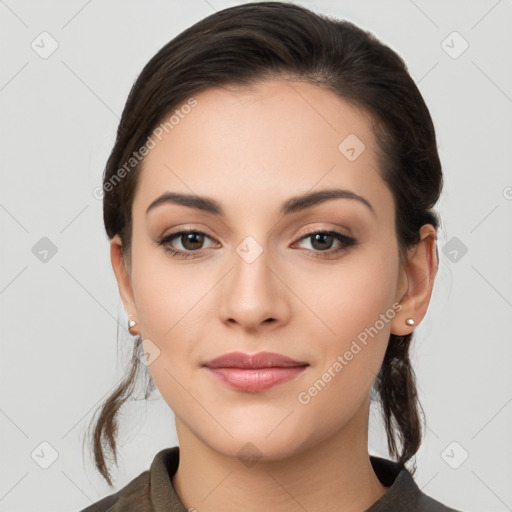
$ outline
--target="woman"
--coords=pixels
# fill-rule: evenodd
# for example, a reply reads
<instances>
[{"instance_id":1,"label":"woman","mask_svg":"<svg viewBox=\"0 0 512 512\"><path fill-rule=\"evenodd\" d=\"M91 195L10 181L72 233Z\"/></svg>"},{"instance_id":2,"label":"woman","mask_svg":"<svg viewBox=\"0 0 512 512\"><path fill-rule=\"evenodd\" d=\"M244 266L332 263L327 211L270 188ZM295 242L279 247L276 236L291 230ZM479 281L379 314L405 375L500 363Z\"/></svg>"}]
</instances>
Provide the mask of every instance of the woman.
<instances>
[{"instance_id":1,"label":"woman","mask_svg":"<svg viewBox=\"0 0 512 512\"><path fill-rule=\"evenodd\" d=\"M436 237L439 220L433 209L442 189L442 174L431 116L403 61L392 50L353 24L319 15L296 5L267 1L224 9L190 27L162 48L145 67L130 92L104 176L104 222L111 244L111 260L134 341L133 365L126 379L104 404L94 430L95 465L111 486L104 448L116 455L116 414L133 389L139 369L150 371L149 392L156 387L174 412L179 445L158 452L149 470L83 511L220 511L242 510L453 511L419 490L406 463L411 461L421 444L422 426L409 350L414 329L426 315L438 264ZM369 401L380 400L392 461L368 454Z\"/></svg>"}]
</instances>

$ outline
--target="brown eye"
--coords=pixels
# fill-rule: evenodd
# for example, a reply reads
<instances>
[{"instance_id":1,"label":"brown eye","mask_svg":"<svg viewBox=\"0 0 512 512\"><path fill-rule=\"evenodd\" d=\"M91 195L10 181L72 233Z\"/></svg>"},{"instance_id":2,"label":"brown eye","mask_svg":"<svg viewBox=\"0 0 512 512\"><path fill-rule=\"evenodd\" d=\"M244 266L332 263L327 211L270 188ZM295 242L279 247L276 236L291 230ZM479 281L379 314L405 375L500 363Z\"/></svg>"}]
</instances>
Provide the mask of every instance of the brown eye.
<instances>
[{"instance_id":1,"label":"brown eye","mask_svg":"<svg viewBox=\"0 0 512 512\"><path fill-rule=\"evenodd\" d=\"M165 250L169 252L174 256L182 258L197 257L194 253L199 253L204 249L203 245L206 239L213 240L204 233L199 231L186 230L170 234L162 238L158 243L159 245L164 247ZM174 245L178 242L181 247L176 248Z\"/></svg>"},{"instance_id":2,"label":"brown eye","mask_svg":"<svg viewBox=\"0 0 512 512\"><path fill-rule=\"evenodd\" d=\"M315 249L320 250L330 249L336 239L331 235L323 233L317 233L310 236L312 241L312 245Z\"/></svg>"},{"instance_id":3,"label":"brown eye","mask_svg":"<svg viewBox=\"0 0 512 512\"><path fill-rule=\"evenodd\" d=\"M191 233L181 234L180 239L183 247L187 250L191 250L191 251L200 249L202 244L204 243L204 235L196 232L189 232Z\"/></svg>"},{"instance_id":4,"label":"brown eye","mask_svg":"<svg viewBox=\"0 0 512 512\"><path fill-rule=\"evenodd\" d=\"M315 231L307 234L299 239L299 242L305 240L311 240L311 245L312 249L307 249L307 251L319 254L324 253L328 255L345 251L350 247L357 244L356 239L335 231ZM337 241L339 246L339 247L333 250L330 250Z\"/></svg>"}]
</instances>

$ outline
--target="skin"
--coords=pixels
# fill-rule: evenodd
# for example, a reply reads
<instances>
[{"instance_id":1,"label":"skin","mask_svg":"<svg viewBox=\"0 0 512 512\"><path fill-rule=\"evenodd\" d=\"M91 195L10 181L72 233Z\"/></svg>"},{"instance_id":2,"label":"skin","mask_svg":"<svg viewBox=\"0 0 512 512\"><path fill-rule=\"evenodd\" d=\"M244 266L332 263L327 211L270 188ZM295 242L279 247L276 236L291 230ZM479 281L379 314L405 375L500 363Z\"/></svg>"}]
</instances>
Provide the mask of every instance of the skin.
<instances>
[{"instance_id":1,"label":"skin","mask_svg":"<svg viewBox=\"0 0 512 512\"><path fill-rule=\"evenodd\" d=\"M368 454L369 393L382 362L390 333L405 335L415 329L404 322L413 317L417 326L427 311L437 266L434 227L425 224L420 231L421 241L407 252L407 263L401 267L394 225L395 212L392 194L379 174L370 119L326 89L296 81L266 81L251 89L212 88L195 95L198 105L146 155L133 204L133 228L130 261L123 261L119 236L111 240L111 260L128 317L137 321L146 351L160 350L149 368L158 390L174 412L181 460L172 484L184 505L201 511L312 510L363 511L387 492L373 471ZM252 354L261 351L277 352L310 364L297 378L259 393L238 392L218 382L202 365L205 361L234 350ZM363 331L399 302L403 308L305 405L297 401L298 394L309 389ZM282 203L296 195L332 188L348 189L370 201L374 212L354 199L333 199L284 217L279 211ZM163 204L145 214L151 202L166 191L193 194L217 200L225 211L225 218L176 204ZM173 258L157 240L184 228L203 232L208 236L194 244L179 236L168 244L197 256L186 259ZM344 245L335 239L318 246L305 232L333 230L356 239L358 243L337 254L331 252ZM352 162L337 147L348 134L356 134L367 148ZM248 235L255 239L263 252L249 264L236 250ZM236 453L250 441L261 457L250 467Z\"/></svg>"}]
</instances>

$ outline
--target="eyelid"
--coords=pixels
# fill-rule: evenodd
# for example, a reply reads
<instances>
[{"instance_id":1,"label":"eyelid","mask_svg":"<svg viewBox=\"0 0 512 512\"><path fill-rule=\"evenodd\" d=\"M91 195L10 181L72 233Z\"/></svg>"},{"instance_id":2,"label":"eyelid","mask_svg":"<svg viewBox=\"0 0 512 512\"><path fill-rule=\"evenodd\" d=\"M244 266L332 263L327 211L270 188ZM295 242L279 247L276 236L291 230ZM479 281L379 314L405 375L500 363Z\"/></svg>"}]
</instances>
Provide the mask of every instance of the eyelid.
<instances>
[{"instance_id":1,"label":"eyelid","mask_svg":"<svg viewBox=\"0 0 512 512\"><path fill-rule=\"evenodd\" d=\"M186 235L191 233L198 234L210 239L216 243L220 243L216 239L216 238L203 231L199 229L195 229L190 227L178 227L176 230L168 234L159 237L157 241L159 245L163 245L174 239L180 238L180 236ZM187 251L192 253L194 251Z\"/></svg>"},{"instance_id":2,"label":"eyelid","mask_svg":"<svg viewBox=\"0 0 512 512\"><path fill-rule=\"evenodd\" d=\"M315 234L320 232L325 233L331 232L339 234L345 237L355 239L352 235L352 231L347 227L339 226L335 228L329 227L321 227L305 228L299 231L296 238L301 238L307 235ZM339 232L337 228L342 228L348 231L351 234Z\"/></svg>"},{"instance_id":3,"label":"eyelid","mask_svg":"<svg viewBox=\"0 0 512 512\"><path fill-rule=\"evenodd\" d=\"M308 253L312 253L318 256L328 258L326 257L333 256L346 252L355 246L359 245L359 242L353 236L347 235L336 230L330 229L312 229L314 230L303 233L292 245L294 245L317 234L323 234L331 236L339 242L342 245L336 249L331 249L324 251L319 251L308 249L301 249Z\"/></svg>"},{"instance_id":4,"label":"eyelid","mask_svg":"<svg viewBox=\"0 0 512 512\"><path fill-rule=\"evenodd\" d=\"M159 236L159 239L166 238L171 236L175 236L179 234L187 233L191 232L201 234L207 236L212 239L216 240L216 238L211 235L207 233L207 228L199 227L189 223L185 224L175 225L167 234L167 230L165 230L163 235Z\"/></svg>"}]
</instances>

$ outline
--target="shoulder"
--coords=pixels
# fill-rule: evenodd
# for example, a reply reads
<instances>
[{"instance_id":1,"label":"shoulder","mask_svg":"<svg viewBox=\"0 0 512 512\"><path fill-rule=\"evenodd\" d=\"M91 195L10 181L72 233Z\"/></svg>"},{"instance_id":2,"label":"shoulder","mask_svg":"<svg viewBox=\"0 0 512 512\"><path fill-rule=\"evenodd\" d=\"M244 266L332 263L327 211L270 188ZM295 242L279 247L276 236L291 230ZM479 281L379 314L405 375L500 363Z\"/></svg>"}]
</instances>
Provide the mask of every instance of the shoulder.
<instances>
[{"instance_id":1,"label":"shoulder","mask_svg":"<svg viewBox=\"0 0 512 512\"><path fill-rule=\"evenodd\" d=\"M423 492L417 485L408 469L404 466L383 458L372 456L370 458L375 472L382 483L388 487L388 491L375 503L365 512L389 512L414 510L416 512L463 512L458 510L451 508Z\"/></svg>"},{"instance_id":2,"label":"shoulder","mask_svg":"<svg viewBox=\"0 0 512 512\"><path fill-rule=\"evenodd\" d=\"M404 494L400 503L404 510L409 510L409 506L413 510L420 512L462 512L462 511L451 508L432 497L424 493L418 486L409 472L404 468L397 478L401 479L404 489Z\"/></svg>"},{"instance_id":3,"label":"shoulder","mask_svg":"<svg viewBox=\"0 0 512 512\"><path fill-rule=\"evenodd\" d=\"M156 454L151 464L150 469L143 472L115 493L111 494L92 504L78 512L187 512L174 490L172 483L172 478L178 468L179 460L179 446L165 448Z\"/></svg>"},{"instance_id":4,"label":"shoulder","mask_svg":"<svg viewBox=\"0 0 512 512\"><path fill-rule=\"evenodd\" d=\"M116 492L105 497L79 512L119 512L123 511L152 512L153 510L150 498L150 479L149 470L146 470L135 478L122 488Z\"/></svg>"}]
</instances>

